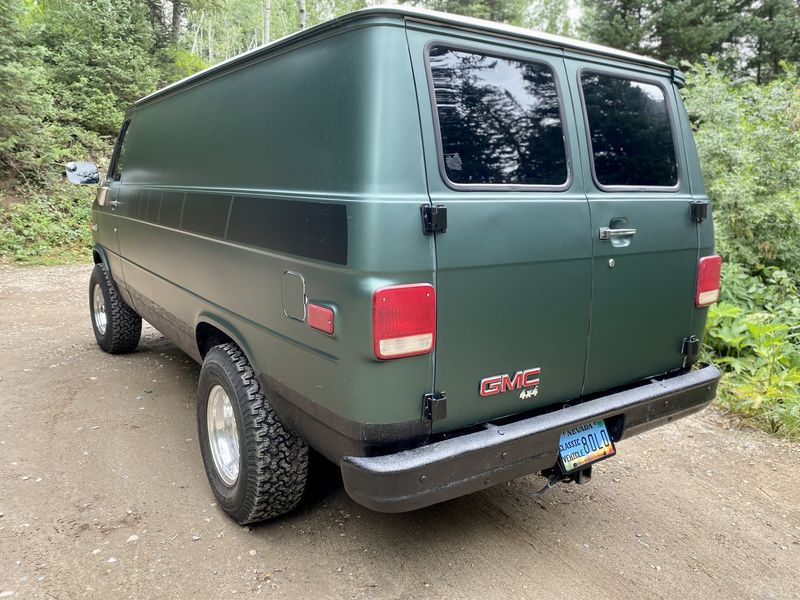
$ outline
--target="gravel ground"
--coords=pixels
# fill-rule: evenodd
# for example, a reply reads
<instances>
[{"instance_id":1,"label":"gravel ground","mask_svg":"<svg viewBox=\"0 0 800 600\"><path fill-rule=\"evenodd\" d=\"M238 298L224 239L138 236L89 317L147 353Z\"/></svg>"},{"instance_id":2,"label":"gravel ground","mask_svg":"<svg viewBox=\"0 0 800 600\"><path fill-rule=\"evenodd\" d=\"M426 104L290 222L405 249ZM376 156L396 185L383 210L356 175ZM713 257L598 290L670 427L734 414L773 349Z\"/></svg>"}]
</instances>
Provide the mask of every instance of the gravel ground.
<instances>
[{"instance_id":1,"label":"gravel ground","mask_svg":"<svg viewBox=\"0 0 800 600\"><path fill-rule=\"evenodd\" d=\"M249 596L284 598L800 598L800 447L757 432L735 430L713 409L619 444L617 457L597 465L591 484L559 486L538 499L527 495L544 484L536 475L410 514L384 515L362 508L346 497L337 468L320 461L303 504L285 519L249 528L237 526L216 507L206 481L196 439L194 394L199 367L149 326L137 352L123 357L106 355L95 346L87 309L88 265L50 268L0 268L0 598L209 598Z\"/></svg>"}]
</instances>

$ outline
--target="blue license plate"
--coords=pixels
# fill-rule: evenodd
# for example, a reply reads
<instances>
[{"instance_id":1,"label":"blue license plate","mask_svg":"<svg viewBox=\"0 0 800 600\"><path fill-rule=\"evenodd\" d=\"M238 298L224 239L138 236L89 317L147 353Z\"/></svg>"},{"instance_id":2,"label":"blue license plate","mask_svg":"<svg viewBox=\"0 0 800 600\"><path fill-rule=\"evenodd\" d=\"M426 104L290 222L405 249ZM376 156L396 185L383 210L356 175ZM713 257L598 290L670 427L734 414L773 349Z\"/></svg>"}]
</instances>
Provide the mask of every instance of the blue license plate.
<instances>
[{"instance_id":1,"label":"blue license plate","mask_svg":"<svg viewBox=\"0 0 800 600\"><path fill-rule=\"evenodd\" d=\"M564 473L570 473L603 459L613 456L616 452L614 444L610 437L603 420L582 425L564 431L560 436L559 461Z\"/></svg>"}]
</instances>

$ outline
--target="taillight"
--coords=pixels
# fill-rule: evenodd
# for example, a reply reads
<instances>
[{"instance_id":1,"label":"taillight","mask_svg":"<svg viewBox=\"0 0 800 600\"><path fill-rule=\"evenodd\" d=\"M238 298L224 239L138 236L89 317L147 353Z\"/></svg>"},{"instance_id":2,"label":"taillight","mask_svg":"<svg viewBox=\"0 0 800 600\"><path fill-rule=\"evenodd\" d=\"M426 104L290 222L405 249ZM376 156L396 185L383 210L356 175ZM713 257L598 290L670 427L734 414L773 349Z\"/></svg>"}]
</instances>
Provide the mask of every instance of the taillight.
<instances>
[{"instance_id":1,"label":"taillight","mask_svg":"<svg viewBox=\"0 0 800 600\"><path fill-rule=\"evenodd\" d=\"M375 355L381 359L392 359L424 354L432 351L435 341L436 317L436 307L435 288L429 284L407 284L378 288L373 294L373 345Z\"/></svg>"},{"instance_id":2,"label":"taillight","mask_svg":"<svg viewBox=\"0 0 800 600\"><path fill-rule=\"evenodd\" d=\"M718 254L701 258L698 265L698 271L695 304L699 307L704 307L714 303L719 299L720 289L721 263L722 259Z\"/></svg>"}]
</instances>

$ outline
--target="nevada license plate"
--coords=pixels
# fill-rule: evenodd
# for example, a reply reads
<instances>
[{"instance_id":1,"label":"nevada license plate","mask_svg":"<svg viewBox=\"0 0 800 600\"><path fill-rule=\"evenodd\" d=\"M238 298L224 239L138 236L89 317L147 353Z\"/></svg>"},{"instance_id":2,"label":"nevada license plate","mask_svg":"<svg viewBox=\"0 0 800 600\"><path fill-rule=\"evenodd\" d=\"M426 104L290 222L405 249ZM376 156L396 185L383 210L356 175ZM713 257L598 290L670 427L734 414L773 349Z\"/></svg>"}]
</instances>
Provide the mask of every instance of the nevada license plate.
<instances>
[{"instance_id":1,"label":"nevada license plate","mask_svg":"<svg viewBox=\"0 0 800 600\"><path fill-rule=\"evenodd\" d=\"M559 460L564 473L569 473L608 457L613 456L616 451L603 420L581 425L563 432L560 437Z\"/></svg>"}]
</instances>

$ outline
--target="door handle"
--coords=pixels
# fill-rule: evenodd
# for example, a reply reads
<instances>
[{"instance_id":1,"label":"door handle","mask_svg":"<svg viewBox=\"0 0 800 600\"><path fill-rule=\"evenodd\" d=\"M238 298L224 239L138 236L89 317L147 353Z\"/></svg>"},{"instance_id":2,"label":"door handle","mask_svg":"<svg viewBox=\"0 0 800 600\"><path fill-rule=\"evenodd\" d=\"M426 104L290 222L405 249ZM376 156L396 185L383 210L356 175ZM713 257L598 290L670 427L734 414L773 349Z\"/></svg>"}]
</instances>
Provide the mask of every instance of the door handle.
<instances>
[{"instance_id":1,"label":"door handle","mask_svg":"<svg viewBox=\"0 0 800 600\"><path fill-rule=\"evenodd\" d=\"M108 202L108 204L112 207L117 207L119 203L118 200L113 199Z\"/></svg>"},{"instance_id":2,"label":"door handle","mask_svg":"<svg viewBox=\"0 0 800 600\"><path fill-rule=\"evenodd\" d=\"M637 229L633 228L623 228L615 229L607 227L601 227L599 230L599 240L608 240L613 238L626 237L631 237L637 233Z\"/></svg>"}]
</instances>

